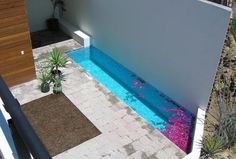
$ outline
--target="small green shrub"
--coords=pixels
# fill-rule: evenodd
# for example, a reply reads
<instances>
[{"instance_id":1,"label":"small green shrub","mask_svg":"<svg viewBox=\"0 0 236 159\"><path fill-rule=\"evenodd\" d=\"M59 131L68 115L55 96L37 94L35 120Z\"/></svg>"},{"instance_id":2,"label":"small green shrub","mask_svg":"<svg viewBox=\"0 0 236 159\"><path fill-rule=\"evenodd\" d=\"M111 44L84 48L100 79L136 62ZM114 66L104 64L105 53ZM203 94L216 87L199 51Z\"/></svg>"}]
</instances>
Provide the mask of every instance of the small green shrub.
<instances>
[{"instance_id":1,"label":"small green shrub","mask_svg":"<svg viewBox=\"0 0 236 159\"><path fill-rule=\"evenodd\" d=\"M43 70L40 74L38 79L42 82L41 83L45 84L46 83L50 82L51 78L51 74L50 71L46 70Z\"/></svg>"},{"instance_id":2,"label":"small green shrub","mask_svg":"<svg viewBox=\"0 0 236 159\"><path fill-rule=\"evenodd\" d=\"M232 125L231 125L226 128L226 132L228 140L227 147L230 148L234 146L235 143L236 145L236 122L235 118L231 121L233 121Z\"/></svg>"},{"instance_id":3,"label":"small green shrub","mask_svg":"<svg viewBox=\"0 0 236 159\"><path fill-rule=\"evenodd\" d=\"M232 86L232 79L235 79L233 78L228 78L224 77L221 83L223 83L223 87L219 87L222 89L219 89L217 99L217 105L219 114L217 118L217 127L215 127L215 133L219 136L220 136L224 143L225 147L226 148L230 148L234 143L234 141L231 141L235 138L236 124L236 111L235 102L232 101L232 97L234 93L235 86Z\"/></svg>"},{"instance_id":4,"label":"small green shrub","mask_svg":"<svg viewBox=\"0 0 236 159\"><path fill-rule=\"evenodd\" d=\"M231 27L234 35L236 35L236 19L234 17L232 20Z\"/></svg>"},{"instance_id":5,"label":"small green shrub","mask_svg":"<svg viewBox=\"0 0 236 159\"><path fill-rule=\"evenodd\" d=\"M214 134L215 135L208 135L205 137L204 138L202 142L202 156L205 158L214 158L218 156L217 154L223 150L225 145L224 144L223 140L219 136Z\"/></svg>"},{"instance_id":6,"label":"small green shrub","mask_svg":"<svg viewBox=\"0 0 236 159\"><path fill-rule=\"evenodd\" d=\"M231 47L232 43L231 38L229 37L227 37L225 41L225 45L228 47Z\"/></svg>"}]
</instances>

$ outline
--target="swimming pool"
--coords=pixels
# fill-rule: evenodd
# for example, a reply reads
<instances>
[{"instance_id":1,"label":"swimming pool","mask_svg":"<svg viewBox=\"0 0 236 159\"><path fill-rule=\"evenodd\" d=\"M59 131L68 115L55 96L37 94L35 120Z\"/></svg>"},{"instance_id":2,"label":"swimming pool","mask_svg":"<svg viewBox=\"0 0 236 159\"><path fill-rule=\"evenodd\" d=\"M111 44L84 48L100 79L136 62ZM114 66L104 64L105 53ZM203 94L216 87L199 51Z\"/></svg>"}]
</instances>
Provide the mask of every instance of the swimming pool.
<instances>
[{"instance_id":1,"label":"swimming pool","mask_svg":"<svg viewBox=\"0 0 236 159\"><path fill-rule=\"evenodd\" d=\"M98 81L106 87L115 95L121 100L126 103L129 107L135 111L141 116L150 124L155 128L159 129L163 134L179 147L186 152L188 152L191 145L192 137L192 132L193 126L195 119L194 115L184 108L175 102L170 98L161 92L126 68L105 54L101 51L94 47L84 48L68 52L67 51L68 56L72 59L82 67Z\"/></svg>"}]
</instances>

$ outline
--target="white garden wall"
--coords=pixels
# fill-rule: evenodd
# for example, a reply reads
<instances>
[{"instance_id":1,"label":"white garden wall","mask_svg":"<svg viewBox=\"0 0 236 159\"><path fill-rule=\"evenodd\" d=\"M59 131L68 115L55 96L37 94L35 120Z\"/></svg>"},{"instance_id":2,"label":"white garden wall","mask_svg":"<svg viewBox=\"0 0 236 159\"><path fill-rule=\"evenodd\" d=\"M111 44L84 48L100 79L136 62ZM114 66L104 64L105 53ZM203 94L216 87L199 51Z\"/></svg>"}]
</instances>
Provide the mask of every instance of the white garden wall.
<instances>
[{"instance_id":1,"label":"white garden wall","mask_svg":"<svg viewBox=\"0 0 236 159\"><path fill-rule=\"evenodd\" d=\"M228 26L230 14L230 9L226 8L222 8L204 1L194 0L72 0L66 1L66 7L65 18L73 24L80 27L80 29L93 37L93 45L109 55L153 85L160 90L191 111L196 114L198 106L202 106L203 110L207 105L223 46L224 40Z\"/></svg>"},{"instance_id":2,"label":"white garden wall","mask_svg":"<svg viewBox=\"0 0 236 159\"><path fill-rule=\"evenodd\" d=\"M46 19L50 18L52 15L52 5L50 0L25 0L26 4L27 13L29 25L30 31L33 32L46 29Z\"/></svg>"}]
</instances>

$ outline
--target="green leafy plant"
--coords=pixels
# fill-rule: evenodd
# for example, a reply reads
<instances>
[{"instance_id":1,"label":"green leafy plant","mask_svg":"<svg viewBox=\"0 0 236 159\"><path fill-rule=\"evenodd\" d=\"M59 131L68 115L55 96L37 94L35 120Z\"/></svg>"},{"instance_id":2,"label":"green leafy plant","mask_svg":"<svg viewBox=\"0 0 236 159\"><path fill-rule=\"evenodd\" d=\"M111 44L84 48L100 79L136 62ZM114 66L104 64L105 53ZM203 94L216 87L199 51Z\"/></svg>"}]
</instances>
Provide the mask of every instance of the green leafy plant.
<instances>
[{"instance_id":1,"label":"green leafy plant","mask_svg":"<svg viewBox=\"0 0 236 159\"><path fill-rule=\"evenodd\" d=\"M47 61L50 68L51 68L51 72L55 74L59 74L59 68L62 67L66 67L68 60L66 57L63 57L61 52L57 49L53 49L53 50L50 54L50 56Z\"/></svg>"},{"instance_id":2,"label":"green leafy plant","mask_svg":"<svg viewBox=\"0 0 236 159\"><path fill-rule=\"evenodd\" d=\"M60 76L56 76L54 77L53 78L53 91L56 95L57 94L62 92L62 87L61 80Z\"/></svg>"},{"instance_id":3,"label":"green leafy plant","mask_svg":"<svg viewBox=\"0 0 236 159\"><path fill-rule=\"evenodd\" d=\"M229 47L231 47L232 43L231 39L228 35L225 41L225 45Z\"/></svg>"},{"instance_id":4,"label":"green leafy plant","mask_svg":"<svg viewBox=\"0 0 236 159\"><path fill-rule=\"evenodd\" d=\"M229 148L233 145L232 140L234 137L236 124L236 111L235 102L232 101L232 97L234 93L234 91L232 87L232 80L229 80L232 78L228 78L224 76L221 80L222 80L223 86L218 92L217 103L218 112L219 112L217 119L218 119L217 123L218 123L216 128L215 131L223 140L225 144L226 147Z\"/></svg>"},{"instance_id":5,"label":"green leafy plant","mask_svg":"<svg viewBox=\"0 0 236 159\"><path fill-rule=\"evenodd\" d=\"M227 147L229 148L233 146L236 142L236 126L232 127L231 127L227 129L227 134L229 142L228 143Z\"/></svg>"},{"instance_id":6,"label":"green leafy plant","mask_svg":"<svg viewBox=\"0 0 236 159\"><path fill-rule=\"evenodd\" d=\"M223 140L222 139L222 138L217 135L213 134L215 135L209 135L205 136L202 142L202 156L205 158L214 158L218 156L217 154L223 150L225 145L224 144Z\"/></svg>"},{"instance_id":7,"label":"green leafy plant","mask_svg":"<svg viewBox=\"0 0 236 159\"><path fill-rule=\"evenodd\" d=\"M49 83L49 82L51 79L51 73L49 71L45 70L41 72L38 79L40 80L42 84Z\"/></svg>"},{"instance_id":8,"label":"green leafy plant","mask_svg":"<svg viewBox=\"0 0 236 159\"><path fill-rule=\"evenodd\" d=\"M60 74L62 75L58 76L60 75L52 76L53 87L53 91L56 95L57 94L62 92L62 81L65 81L64 76L65 75Z\"/></svg>"},{"instance_id":9,"label":"green leafy plant","mask_svg":"<svg viewBox=\"0 0 236 159\"><path fill-rule=\"evenodd\" d=\"M234 35L236 35L236 19L234 18L233 17L231 24L231 28Z\"/></svg>"},{"instance_id":10,"label":"green leafy plant","mask_svg":"<svg viewBox=\"0 0 236 159\"><path fill-rule=\"evenodd\" d=\"M204 139L202 143L202 155L206 158L216 158L219 152L220 152L227 149L227 148L231 148L234 146L236 138L236 104L232 99L235 89L234 85L233 87L231 77L227 77L222 74L219 77L219 78L215 84L214 88L217 95L217 113L212 114L208 113L208 115L211 115L211 123L209 134Z\"/></svg>"},{"instance_id":11,"label":"green leafy plant","mask_svg":"<svg viewBox=\"0 0 236 159\"><path fill-rule=\"evenodd\" d=\"M55 76L53 79L53 83L55 87L60 87L61 85L61 81L62 81L60 77L59 76Z\"/></svg>"},{"instance_id":12,"label":"green leafy plant","mask_svg":"<svg viewBox=\"0 0 236 159\"><path fill-rule=\"evenodd\" d=\"M41 92L45 93L49 91L50 89L49 85L51 80L51 75L50 71L46 70L45 70L41 72L38 79L41 81L41 85L40 89L41 87Z\"/></svg>"},{"instance_id":13,"label":"green leafy plant","mask_svg":"<svg viewBox=\"0 0 236 159\"><path fill-rule=\"evenodd\" d=\"M55 12L57 7L60 7L61 12L62 10L61 16L65 10L66 12L65 5L65 4L63 0L51 0L52 6L53 4L53 9L52 18L55 18Z\"/></svg>"}]
</instances>

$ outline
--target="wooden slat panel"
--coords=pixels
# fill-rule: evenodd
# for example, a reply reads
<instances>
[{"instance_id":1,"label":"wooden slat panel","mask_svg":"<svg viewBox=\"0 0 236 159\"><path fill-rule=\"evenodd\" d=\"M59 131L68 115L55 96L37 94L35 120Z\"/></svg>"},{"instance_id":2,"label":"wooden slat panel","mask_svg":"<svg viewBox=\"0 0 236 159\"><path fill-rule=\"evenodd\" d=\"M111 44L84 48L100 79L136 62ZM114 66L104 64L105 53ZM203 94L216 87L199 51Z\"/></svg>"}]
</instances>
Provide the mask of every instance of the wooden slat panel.
<instances>
[{"instance_id":1,"label":"wooden slat panel","mask_svg":"<svg viewBox=\"0 0 236 159\"><path fill-rule=\"evenodd\" d=\"M0 59L14 58L15 57L20 55L22 50L23 52L24 50L25 55L30 54L32 54L32 49L28 44L27 45L28 41L19 41L22 42L18 45L16 45L10 48L1 50L0 53Z\"/></svg>"},{"instance_id":2,"label":"wooden slat panel","mask_svg":"<svg viewBox=\"0 0 236 159\"><path fill-rule=\"evenodd\" d=\"M29 32L27 18L25 10L24 0L0 0L0 73L7 82L8 86L12 86L17 84L31 80L35 78L35 71L31 45ZM21 51L24 51L24 55L21 55Z\"/></svg>"},{"instance_id":3,"label":"wooden slat panel","mask_svg":"<svg viewBox=\"0 0 236 159\"><path fill-rule=\"evenodd\" d=\"M6 0L4 1L0 1L0 10L5 9L13 8L21 6L24 6L24 1L22 0Z\"/></svg>"},{"instance_id":4,"label":"wooden slat panel","mask_svg":"<svg viewBox=\"0 0 236 159\"><path fill-rule=\"evenodd\" d=\"M20 24L27 23L27 19L26 15L19 15L17 16L5 18L0 20L0 29L2 29L2 28L14 25Z\"/></svg>"},{"instance_id":5,"label":"wooden slat panel","mask_svg":"<svg viewBox=\"0 0 236 159\"><path fill-rule=\"evenodd\" d=\"M23 23L23 24L14 25L10 26L0 29L0 37L3 37L12 35L24 32L27 32L28 30L28 25L27 23Z\"/></svg>"},{"instance_id":6,"label":"wooden slat panel","mask_svg":"<svg viewBox=\"0 0 236 159\"><path fill-rule=\"evenodd\" d=\"M0 63L0 73L6 75L14 74L15 73L26 68L32 67L33 59L32 54L28 54L26 55L21 55L14 57L16 58L5 59L1 60Z\"/></svg>"},{"instance_id":7,"label":"wooden slat panel","mask_svg":"<svg viewBox=\"0 0 236 159\"><path fill-rule=\"evenodd\" d=\"M0 0L0 5L9 4L14 3L18 1L20 1L24 3L24 0Z\"/></svg>"},{"instance_id":8,"label":"wooden slat panel","mask_svg":"<svg viewBox=\"0 0 236 159\"><path fill-rule=\"evenodd\" d=\"M20 6L20 7L11 8L7 9L4 9L0 11L0 19L11 17L17 16L20 15L25 15L25 12L24 7Z\"/></svg>"},{"instance_id":9,"label":"wooden slat panel","mask_svg":"<svg viewBox=\"0 0 236 159\"><path fill-rule=\"evenodd\" d=\"M30 44L29 41L30 43L29 38L29 32L27 31L28 32L24 32L9 36L0 38L0 49L1 47L0 52L1 54L1 49L8 48L14 46L15 44L16 43L20 41L28 40L28 44Z\"/></svg>"},{"instance_id":10,"label":"wooden slat panel","mask_svg":"<svg viewBox=\"0 0 236 159\"><path fill-rule=\"evenodd\" d=\"M3 75L3 77L9 87L13 86L17 84L21 84L21 83L35 79L35 70L33 66L28 68L15 73L16 74L8 75Z\"/></svg>"}]
</instances>

